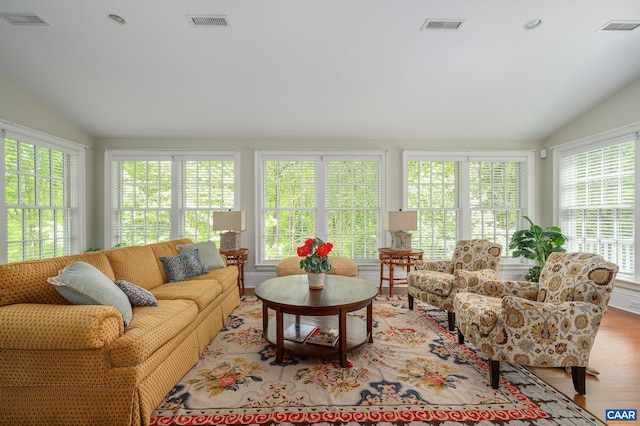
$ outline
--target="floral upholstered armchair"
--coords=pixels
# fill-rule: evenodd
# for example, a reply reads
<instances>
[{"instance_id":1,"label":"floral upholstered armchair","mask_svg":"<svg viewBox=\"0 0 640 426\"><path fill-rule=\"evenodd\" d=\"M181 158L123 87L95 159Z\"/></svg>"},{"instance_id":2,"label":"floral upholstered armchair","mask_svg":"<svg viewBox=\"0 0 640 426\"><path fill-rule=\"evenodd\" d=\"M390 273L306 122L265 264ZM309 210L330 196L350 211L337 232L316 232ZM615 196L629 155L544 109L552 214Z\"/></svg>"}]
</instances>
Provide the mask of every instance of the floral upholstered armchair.
<instances>
[{"instance_id":1,"label":"floral upholstered armchair","mask_svg":"<svg viewBox=\"0 0 640 426\"><path fill-rule=\"evenodd\" d=\"M584 395L586 391L585 375L591 349L598 329L608 306L618 266L597 255L588 253L551 253L541 273L539 283L520 281L497 281L472 278L458 292L454 304L457 315L458 339L461 344L467 339L489 358L491 386L496 390L499 386L499 365L500 361L540 367L558 367L571 368L574 387L577 393Z\"/></svg>"},{"instance_id":2,"label":"floral upholstered armchair","mask_svg":"<svg viewBox=\"0 0 640 426\"><path fill-rule=\"evenodd\" d=\"M448 320L449 330L453 331L455 326L454 299L457 292L456 283L461 272L466 273L466 276L478 276L488 280L497 280L501 258L502 246L485 239L458 240L452 260L438 261L415 261L414 270L408 273L407 278L408 286L407 286L409 309L413 309L414 298L448 311Z\"/></svg>"}]
</instances>

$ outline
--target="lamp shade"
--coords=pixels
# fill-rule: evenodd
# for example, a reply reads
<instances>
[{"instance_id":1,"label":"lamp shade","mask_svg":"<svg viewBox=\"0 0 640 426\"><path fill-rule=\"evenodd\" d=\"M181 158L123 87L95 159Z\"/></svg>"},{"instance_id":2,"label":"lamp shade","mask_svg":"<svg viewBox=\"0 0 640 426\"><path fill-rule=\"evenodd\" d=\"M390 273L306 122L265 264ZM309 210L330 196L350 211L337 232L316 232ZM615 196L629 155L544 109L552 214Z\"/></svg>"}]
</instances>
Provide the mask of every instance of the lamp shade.
<instances>
[{"instance_id":1,"label":"lamp shade","mask_svg":"<svg viewBox=\"0 0 640 426\"><path fill-rule=\"evenodd\" d=\"M387 212L385 216L385 230L392 231L402 231L417 230L417 211L393 211L391 212Z\"/></svg>"},{"instance_id":2,"label":"lamp shade","mask_svg":"<svg viewBox=\"0 0 640 426\"><path fill-rule=\"evenodd\" d=\"M213 214L213 229L220 231L239 231L241 232L246 230L246 215L244 211L215 211Z\"/></svg>"}]
</instances>

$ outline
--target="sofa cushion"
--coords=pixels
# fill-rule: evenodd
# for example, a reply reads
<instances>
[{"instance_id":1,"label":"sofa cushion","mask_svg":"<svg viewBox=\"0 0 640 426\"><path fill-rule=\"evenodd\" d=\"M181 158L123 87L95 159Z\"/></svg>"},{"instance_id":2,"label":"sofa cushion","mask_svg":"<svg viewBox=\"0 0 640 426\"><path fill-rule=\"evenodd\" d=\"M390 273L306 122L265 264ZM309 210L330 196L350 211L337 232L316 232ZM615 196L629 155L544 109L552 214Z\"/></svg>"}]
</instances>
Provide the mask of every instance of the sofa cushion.
<instances>
[{"instance_id":1,"label":"sofa cushion","mask_svg":"<svg viewBox=\"0 0 640 426\"><path fill-rule=\"evenodd\" d=\"M157 263L152 249L148 246L130 246L127 247L105 250L105 253L108 258L115 275L115 279L126 280L148 290L163 283L163 278Z\"/></svg>"},{"instance_id":2,"label":"sofa cushion","mask_svg":"<svg viewBox=\"0 0 640 426\"><path fill-rule=\"evenodd\" d=\"M54 286L57 291L71 303L79 305L104 305L111 306L117 309L122 315L125 327L128 325L132 317L132 309L128 297L110 279L99 270L93 266L85 262L78 261L70 264L60 271L59 275L48 279L47 281Z\"/></svg>"},{"instance_id":3,"label":"sofa cushion","mask_svg":"<svg viewBox=\"0 0 640 426\"><path fill-rule=\"evenodd\" d=\"M237 283L239 272L237 266L231 265L228 267L211 270L207 274L192 278L190 281L199 280L213 280L217 281L222 288L222 292L225 293L231 288L238 288L238 281Z\"/></svg>"},{"instance_id":4,"label":"sofa cushion","mask_svg":"<svg viewBox=\"0 0 640 426\"><path fill-rule=\"evenodd\" d=\"M214 242L212 241L208 241L202 242L180 245L177 245L177 249L182 253L191 252L198 249L198 255L201 261L207 270L222 268L226 266Z\"/></svg>"},{"instance_id":5,"label":"sofa cushion","mask_svg":"<svg viewBox=\"0 0 640 426\"><path fill-rule=\"evenodd\" d=\"M143 363L157 350L179 334L197 319L198 309L193 301L183 300L158 300L158 307L135 307L133 318L124 334L114 341L109 349L109 359L115 367L135 366Z\"/></svg>"},{"instance_id":6,"label":"sofa cushion","mask_svg":"<svg viewBox=\"0 0 640 426\"><path fill-rule=\"evenodd\" d=\"M445 297L449 295L453 287L454 279L454 275L449 273L427 270L417 270L409 273L408 279L412 285L423 291L440 296Z\"/></svg>"},{"instance_id":7,"label":"sofa cushion","mask_svg":"<svg viewBox=\"0 0 640 426\"><path fill-rule=\"evenodd\" d=\"M211 280L190 280L185 282L162 284L164 285L154 288L152 291L158 300L175 300L180 299L189 300L195 302L199 311L203 310L223 292L221 285L217 281Z\"/></svg>"},{"instance_id":8,"label":"sofa cushion","mask_svg":"<svg viewBox=\"0 0 640 426\"><path fill-rule=\"evenodd\" d=\"M457 293L454 305L457 317L457 323L466 325L467 329L466 333L472 332L477 336L487 336L493 329L496 325L501 311L502 298L498 298L475 294L476 293Z\"/></svg>"},{"instance_id":9,"label":"sofa cushion","mask_svg":"<svg viewBox=\"0 0 640 426\"><path fill-rule=\"evenodd\" d=\"M149 291L138 286L128 281L124 280L116 280L115 283L125 294L128 298L132 306L157 306L157 300L155 296Z\"/></svg>"},{"instance_id":10,"label":"sofa cushion","mask_svg":"<svg viewBox=\"0 0 640 426\"><path fill-rule=\"evenodd\" d=\"M197 249L190 252L174 256L159 257L167 273L170 282L179 282L194 277L208 273L208 271L204 266L200 260Z\"/></svg>"}]
</instances>

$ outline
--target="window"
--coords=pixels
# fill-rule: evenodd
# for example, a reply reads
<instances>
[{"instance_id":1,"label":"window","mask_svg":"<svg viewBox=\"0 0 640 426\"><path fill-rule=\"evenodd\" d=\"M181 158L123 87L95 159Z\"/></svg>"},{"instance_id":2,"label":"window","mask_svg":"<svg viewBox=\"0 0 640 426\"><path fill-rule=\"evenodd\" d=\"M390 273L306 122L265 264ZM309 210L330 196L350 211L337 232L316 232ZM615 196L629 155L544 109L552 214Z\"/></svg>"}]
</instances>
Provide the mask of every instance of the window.
<instances>
[{"instance_id":1,"label":"window","mask_svg":"<svg viewBox=\"0 0 640 426\"><path fill-rule=\"evenodd\" d=\"M282 258L295 255L297 247L303 243L306 238L316 236L335 245L332 255L349 257L356 260L377 259L379 243L381 237L380 222L384 179L382 175L384 157L382 153L363 152L356 155L321 153L295 156L284 153L263 152L258 154L261 192L259 202L260 212L258 258L262 264L274 264Z\"/></svg>"},{"instance_id":2,"label":"window","mask_svg":"<svg viewBox=\"0 0 640 426\"><path fill-rule=\"evenodd\" d=\"M0 193L2 193L2 217L0 224L6 237L0 243L1 250L0 263L55 257L75 253L84 248L84 233L82 223L84 208L78 204L79 195L84 189L84 148L79 145L37 132L2 123L8 129L2 131L2 172L0 176Z\"/></svg>"},{"instance_id":3,"label":"window","mask_svg":"<svg viewBox=\"0 0 640 426\"><path fill-rule=\"evenodd\" d=\"M569 238L566 248L571 251L594 252L619 265L621 274L638 277L635 267L636 256L635 243L635 231L639 220L635 212L637 196L636 181L638 134L633 134L585 146L559 150L558 162L559 166L559 221L561 229Z\"/></svg>"},{"instance_id":4,"label":"window","mask_svg":"<svg viewBox=\"0 0 640 426\"><path fill-rule=\"evenodd\" d=\"M418 211L418 230L413 235L413 245L424 250L424 259L450 259L458 239L485 238L503 245L503 256L508 254L507 248L512 234L520 228L522 216L527 214L531 204L526 183L532 181L531 170L532 154L520 152L464 155L449 153L404 152L405 171L406 209Z\"/></svg>"},{"instance_id":5,"label":"window","mask_svg":"<svg viewBox=\"0 0 640 426\"><path fill-rule=\"evenodd\" d=\"M194 241L219 240L218 235L212 228L212 211L217 210L236 209L238 204L236 197L236 174L237 152L203 152L190 155L173 155L166 153L115 151L108 153L107 184L107 194L112 194L111 199L107 201L110 206L107 240L113 245L139 245L179 238L189 238Z\"/></svg>"}]
</instances>

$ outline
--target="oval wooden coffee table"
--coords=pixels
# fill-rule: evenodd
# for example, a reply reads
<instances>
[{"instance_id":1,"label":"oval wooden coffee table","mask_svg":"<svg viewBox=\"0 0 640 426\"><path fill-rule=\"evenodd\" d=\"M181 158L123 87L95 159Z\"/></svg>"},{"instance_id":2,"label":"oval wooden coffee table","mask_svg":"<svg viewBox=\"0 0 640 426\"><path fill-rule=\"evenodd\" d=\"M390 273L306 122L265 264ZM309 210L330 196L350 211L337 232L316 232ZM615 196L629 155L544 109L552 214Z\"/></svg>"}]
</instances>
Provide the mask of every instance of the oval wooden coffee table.
<instances>
[{"instance_id":1,"label":"oval wooden coffee table","mask_svg":"<svg viewBox=\"0 0 640 426\"><path fill-rule=\"evenodd\" d=\"M319 356L326 356L339 353L341 367L347 367L347 352L373 340L372 335L372 301L377 296L378 290L375 285L361 279L327 274L323 290L309 290L306 275L292 275L267 280L256 287L255 294L263 303L263 334L265 339L276 347L276 363L282 363L285 350L292 353ZM335 347L329 347L306 343L300 343L284 339L284 329L297 322L320 327L338 328L339 337ZM346 314L366 307L366 322L354 315ZM275 318L268 319L269 308L275 311Z\"/></svg>"}]
</instances>

